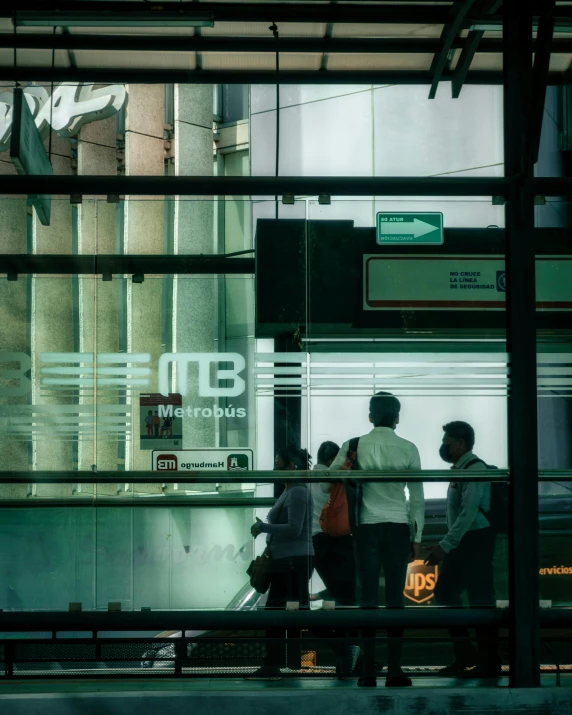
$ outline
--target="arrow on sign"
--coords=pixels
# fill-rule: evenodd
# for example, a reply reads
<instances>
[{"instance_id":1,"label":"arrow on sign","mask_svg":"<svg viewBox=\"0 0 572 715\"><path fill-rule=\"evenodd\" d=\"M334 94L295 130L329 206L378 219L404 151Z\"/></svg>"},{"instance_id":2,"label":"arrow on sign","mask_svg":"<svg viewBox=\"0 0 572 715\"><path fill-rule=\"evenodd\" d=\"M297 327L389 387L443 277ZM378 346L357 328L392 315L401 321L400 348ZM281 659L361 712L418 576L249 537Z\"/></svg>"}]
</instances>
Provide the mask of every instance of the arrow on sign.
<instances>
[{"instance_id":1,"label":"arrow on sign","mask_svg":"<svg viewBox=\"0 0 572 715\"><path fill-rule=\"evenodd\" d=\"M414 218L412 222L381 222L379 226L379 231L381 235L393 236L398 235L412 235L417 238L433 231L438 230L438 227L421 220Z\"/></svg>"}]
</instances>

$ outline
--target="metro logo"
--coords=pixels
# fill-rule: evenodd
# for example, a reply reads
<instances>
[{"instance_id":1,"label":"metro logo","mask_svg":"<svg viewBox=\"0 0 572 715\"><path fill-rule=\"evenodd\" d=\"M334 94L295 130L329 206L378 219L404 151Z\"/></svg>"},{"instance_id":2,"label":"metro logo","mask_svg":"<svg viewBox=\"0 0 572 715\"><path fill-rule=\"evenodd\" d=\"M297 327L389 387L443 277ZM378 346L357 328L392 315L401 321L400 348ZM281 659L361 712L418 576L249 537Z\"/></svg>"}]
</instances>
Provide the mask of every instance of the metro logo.
<instances>
[{"instance_id":1,"label":"metro logo","mask_svg":"<svg viewBox=\"0 0 572 715\"><path fill-rule=\"evenodd\" d=\"M237 353L165 353L160 356L158 368L159 376L159 392L166 397L171 391L169 380L169 363L175 363L178 387L177 392L183 396L187 396L188 367L190 363L198 363L198 393L200 397L235 397L241 395L245 390L246 382L239 374L246 368L246 362L244 357ZM216 365L214 379L216 383L223 379L233 383L227 387L211 386L210 381L211 365ZM231 363L233 367L225 369L218 368L220 363Z\"/></svg>"},{"instance_id":2,"label":"metro logo","mask_svg":"<svg viewBox=\"0 0 572 715\"><path fill-rule=\"evenodd\" d=\"M433 598L435 586L438 578L438 566L426 566L422 560L419 560L409 564L404 594L406 598L415 603L420 604L429 601Z\"/></svg>"},{"instance_id":3,"label":"metro logo","mask_svg":"<svg viewBox=\"0 0 572 715\"><path fill-rule=\"evenodd\" d=\"M178 471L178 461L176 455L170 454L162 454L157 457L157 471Z\"/></svg>"}]
</instances>

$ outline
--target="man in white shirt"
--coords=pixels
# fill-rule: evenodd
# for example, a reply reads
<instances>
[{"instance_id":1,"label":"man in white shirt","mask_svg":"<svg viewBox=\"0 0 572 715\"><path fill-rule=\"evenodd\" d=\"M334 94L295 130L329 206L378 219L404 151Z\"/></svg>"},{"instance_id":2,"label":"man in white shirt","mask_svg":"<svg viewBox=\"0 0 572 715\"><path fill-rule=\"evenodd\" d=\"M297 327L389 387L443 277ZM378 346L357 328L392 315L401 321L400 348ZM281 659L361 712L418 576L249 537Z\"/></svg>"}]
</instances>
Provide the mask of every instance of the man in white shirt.
<instances>
[{"instance_id":1,"label":"man in white shirt","mask_svg":"<svg viewBox=\"0 0 572 715\"><path fill-rule=\"evenodd\" d=\"M434 564L443 561L435 589L435 597L438 605L462 607L462 595L465 590L471 607L494 606L496 602L493 572L493 561L496 535L487 517L491 509L491 482L452 481L449 485L447 496L447 519L448 533L429 553L425 563ZM498 635L495 628L484 627L477 629L479 652L472 645L466 628L451 628L455 661L440 671L440 675L447 677L498 677L501 673L501 662L498 655ZM472 452L475 440L474 430L467 422L455 421L444 426L443 440L439 451L442 459L451 464L451 470L483 470L487 465Z\"/></svg>"},{"instance_id":2,"label":"man in white shirt","mask_svg":"<svg viewBox=\"0 0 572 715\"><path fill-rule=\"evenodd\" d=\"M424 520L424 495L422 482L384 482L365 482L362 489L357 490L354 540L358 578L360 583L362 608L376 608L379 604L379 585L381 566L384 570L386 605L392 608L401 608L409 561L419 557ZM421 469L419 452L414 444L396 435L395 428L399 422L400 402L394 395L380 391L370 399L369 418L374 426L373 430L359 439L357 458L359 469L367 471L401 471ZM386 687L398 687L411 685L411 680L403 674L401 667L402 629L389 629L388 662ZM375 686L374 652L366 646L364 654L364 677L359 679L358 685L368 687ZM349 445L346 441L330 469L340 469L346 461ZM409 505L405 493L406 485L409 492Z\"/></svg>"}]
</instances>

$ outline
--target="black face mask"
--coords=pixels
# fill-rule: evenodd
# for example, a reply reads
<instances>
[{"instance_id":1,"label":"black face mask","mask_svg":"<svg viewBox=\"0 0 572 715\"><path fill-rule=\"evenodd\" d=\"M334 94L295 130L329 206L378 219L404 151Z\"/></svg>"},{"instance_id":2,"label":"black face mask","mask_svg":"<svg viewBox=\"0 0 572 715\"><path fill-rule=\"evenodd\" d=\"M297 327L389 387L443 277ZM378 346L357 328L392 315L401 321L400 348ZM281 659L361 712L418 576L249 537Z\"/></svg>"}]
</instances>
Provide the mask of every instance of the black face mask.
<instances>
[{"instance_id":1,"label":"black face mask","mask_svg":"<svg viewBox=\"0 0 572 715\"><path fill-rule=\"evenodd\" d=\"M442 443L439 449L439 455L445 462L450 463L454 463L454 458L451 456L449 446L448 444Z\"/></svg>"}]
</instances>

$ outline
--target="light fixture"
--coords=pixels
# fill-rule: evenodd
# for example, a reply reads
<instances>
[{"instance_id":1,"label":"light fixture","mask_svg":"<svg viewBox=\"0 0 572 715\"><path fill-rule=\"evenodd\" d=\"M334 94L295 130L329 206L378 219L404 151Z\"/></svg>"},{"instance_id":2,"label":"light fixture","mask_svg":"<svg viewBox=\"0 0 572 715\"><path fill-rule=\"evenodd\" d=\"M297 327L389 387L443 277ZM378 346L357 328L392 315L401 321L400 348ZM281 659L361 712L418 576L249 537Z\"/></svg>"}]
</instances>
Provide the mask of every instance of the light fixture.
<instances>
[{"instance_id":1,"label":"light fixture","mask_svg":"<svg viewBox=\"0 0 572 715\"><path fill-rule=\"evenodd\" d=\"M497 32L503 32L503 25L497 20L492 20L488 21L483 19L472 24L469 28L470 31ZM572 23L560 17L555 25L554 32L559 33L572 33ZM534 20L532 24L532 30L535 34L538 30L538 21Z\"/></svg>"},{"instance_id":2,"label":"light fixture","mask_svg":"<svg viewBox=\"0 0 572 715\"><path fill-rule=\"evenodd\" d=\"M486 21L479 21L479 22L472 24L469 28L470 31L482 31L484 32L489 31L493 31L502 32L503 28L502 23L494 22L487 23Z\"/></svg>"},{"instance_id":3,"label":"light fixture","mask_svg":"<svg viewBox=\"0 0 572 715\"><path fill-rule=\"evenodd\" d=\"M158 9L151 5L148 10L142 11L137 10L125 12L103 11L98 12L77 10L71 11L36 11L28 10L16 11L13 16L13 23L15 27L214 27L214 15L210 13L191 11L185 8L178 11Z\"/></svg>"}]
</instances>

